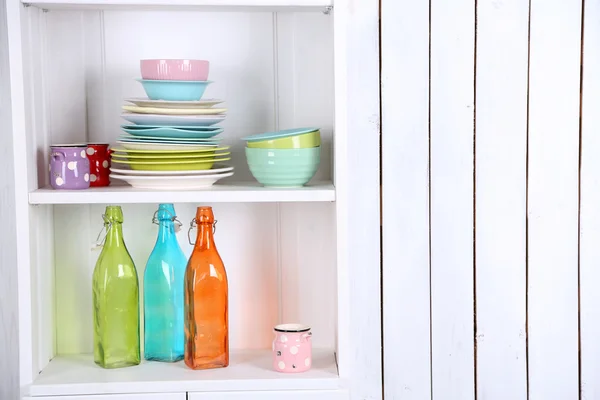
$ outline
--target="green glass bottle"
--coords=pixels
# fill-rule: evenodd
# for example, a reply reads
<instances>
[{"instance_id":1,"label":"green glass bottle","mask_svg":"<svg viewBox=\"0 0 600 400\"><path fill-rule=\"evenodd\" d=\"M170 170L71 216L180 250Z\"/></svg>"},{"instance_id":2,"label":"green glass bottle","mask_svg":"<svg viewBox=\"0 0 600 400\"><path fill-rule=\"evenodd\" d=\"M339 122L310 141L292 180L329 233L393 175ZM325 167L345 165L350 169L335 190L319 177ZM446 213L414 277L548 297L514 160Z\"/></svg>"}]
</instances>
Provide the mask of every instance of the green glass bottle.
<instances>
[{"instance_id":1,"label":"green glass bottle","mask_svg":"<svg viewBox=\"0 0 600 400\"><path fill-rule=\"evenodd\" d=\"M96 264L93 275L93 307L94 329L94 357L95 363L104 368L119 368L140 364L139 303L139 287L137 271L130 255L124 243L122 230L123 214L120 206L108 206L103 217L107 233L103 248Z\"/></svg>"}]
</instances>

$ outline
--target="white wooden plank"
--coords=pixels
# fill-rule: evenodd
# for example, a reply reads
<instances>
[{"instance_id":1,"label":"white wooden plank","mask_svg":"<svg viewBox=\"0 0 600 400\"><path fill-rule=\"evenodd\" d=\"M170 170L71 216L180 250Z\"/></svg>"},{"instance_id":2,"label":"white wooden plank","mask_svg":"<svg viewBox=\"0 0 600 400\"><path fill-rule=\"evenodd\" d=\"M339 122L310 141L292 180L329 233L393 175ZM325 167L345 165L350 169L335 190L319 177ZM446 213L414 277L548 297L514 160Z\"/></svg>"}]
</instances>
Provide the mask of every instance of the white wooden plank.
<instances>
[{"instance_id":1,"label":"white wooden plank","mask_svg":"<svg viewBox=\"0 0 600 400\"><path fill-rule=\"evenodd\" d=\"M335 290L336 285L335 252L335 208L333 204L322 203L312 204L291 203L280 205L280 247L279 252L281 272L281 323L301 323L311 326L313 334L311 339L313 346L333 349L335 332Z\"/></svg>"},{"instance_id":2,"label":"white wooden plank","mask_svg":"<svg viewBox=\"0 0 600 400\"><path fill-rule=\"evenodd\" d=\"M230 365L226 368L195 371L188 368L182 362L172 363L142 362L139 366L114 370L102 369L95 365L91 354L63 357L56 357L36 379L30 388L30 396L52 396L141 393L178 392L182 391L199 392L285 390L338 390L342 384L337 372L333 351L313 348L313 362L310 370L301 374L285 374L274 371L272 367L272 348L265 350L232 351L230 355Z\"/></svg>"},{"instance_id":3,"label":"white wooden plank","mask_svg":"<svg viewBox=\"0 0 600 400\"><path fill-rule=\"evenodd\" d=\"M584 17L583 66L582 105L581 115L582 121L581 141L580 200L580 279L579 283L580 303L580 364L581 372L580 381L581 400L589 400L600 398L600 290L600 269L597 264L600 257L600 163L598 159L600 152L600 115L598 111L600 107L600 27L597 22L600 17L600 1L585 1Z\"/></svg>"},{"instance_id":4,"label":"white wooden plank","mask_svg":"<svg viewBox=\"0 0 600 400\"><path fill-rule=\"evenodd\" d=\"M509 2L499 5L491 1L479 1L478 5L476 105L476 279L477 397L488 400L527 400L526 331L526 186L527 112L528 35L529 9L527 2Z\"/></svg>"},{"instance_id":5,"label":"white wooden plank","mask_svg":"<svg viewBox=\"0 0 600 400\"><path fill-rule=\"evenodd\" d=\"M335 200L335 189L331 183L316 183L300 188L271 188L263 187L256 183L244 183L239 184L233 183L225 185L217 184L206 190L183 191L154 191L134 188L123 185L112 185L108 187L87 189L78 191L54 190L49 188L39 189L30 193L28 201L32 204L83 204L130 203L159 203L164 202L181 203L190 202L194 203L203 202L288 202L323 201L327 202Z\"/></svg>"},{"instance_id":6,"label":"white wooden plank","mask_svg":"<svg viewBox=\"0 0 600 400\"><path fill-rule=\"evenodd\" d=\"M381 322L380 193L379 148L380 136L379 81L379 2L368 0L337 0L334 13L335 117L335 160L337 260L338 284L338 361L340 376L349 381L353 398L376 400L382 398L381 341Z\"/></svg>"},{"instance_id":7,"label":"white wooden plank","mask_svg":"<svg viewBox=\"0 0 600 400\"><path fill-rule=\"evenodd\" d=\"M474 3L469 0L449 2L442 0L431 0L431 245L432 397L453 400L468 400L474 398L473 256L473 194L474 42L475 32Z\"/></svg>"},{"instance_id":8,"label":"white wooden plank","mask_svg":"<svg viewBox=\"0 0 600 400\"><path fill-rule=\"evenodd\" d=\"M52 396L51 400L186 400L186 393L162 393L158 394L133 394L113 395L75 396ZM39 397L24 397L23 400L39 400Z\"/></svg>"},{"instance_id":9,"label":"white wooden plank","mask_svg":"<svg viewBox=\"0 0 600 400\"><path fill-rule=\"evenodd\" d=\"M12 132L13 136L14 178L15 213L18 217L19 223L15 225L15 233L17 257L18 300L19 364L18 368L20 385L30 383L38 365L34 365L34 342L32 322L33 318L31 292L30 247L30 211L27 199L28 192L34 185L32 177L29 173L30 167L29 162L36 153L31 153L27 141L27 134L31 128L28 122L28 108L26 102L26 90L25 79L30 69L24 61L27 55L23 48L23 41L27 42L28 38L22 29L27 20L28 15L19 2L10 1L6 2L6 13L8 32L8 43L11 91Z\"/></svg>"},{"instance_id":10,"label":"white wooden plank","mask_svg":"<svg viewBox=\"0 0 600 400\"><path fill-rule=\"evenodd\" d=\"M431 399L431 372L429 228L429 2L417 2L409 0L383 0L381 13L382 59L382 133L383 277L384 394L386 399L421 400Z\"/></svg>"},{"instance_id":11,"label":"white wooden plank","mask_svg":"<svg viewBox=\"0 0 600 400\"><path fill-rule=\"evenodd\" d=\"M205 393L189 393L189 400L245 400L252 396L252 398L264 400L278 400L282 399L291 400L350 400L350 393L346 390L340 390L314 391L265 391L248 393L242 392Z\"/></svg>"},{"instance_id":12,"label":"white wooden plank","mask_svg":"<svg viewBox=\"0 0 600 400\"><path fill-rule=\"evenodd\" d=\"M17 257L17 239L12 229L3 229L0 240L2 247L0 254L0 310L0 368L0 398L12 399L19 397L19 386L18 369L14 367L19 365L18 339L18 295L17 274L18 270ZM15 212L15 185L12 127L10 81L6 0L1 0L0 5L0 128L4 134L0 136L0 158L3 162L3 173L0 177L0 220L8 227L15 226L17 220Z\"/></svg>"},{"instance_id":13,"label":"white wooden plank","mask_svg":"<svg viewBox=\"0 0 600 400\"><path fill-rule=\"evenodd\" d=\"M578 355L578 185L581 29L581 1L563 0L531 0L530 21L529 145L528 208L528 345L529 371L529 400L571 399L579 396Z\"/></svg>"},{"instance_id":14,"label":"white wooden plank","mask_svg":"<svg viewBox=\"0 0 600 400\"><path fill-rule=\"evenodd\" d=\"M285 10L302 10L321 9L333 5L333 0L177 0L173 1L165 0L35 0L31 1L25 0L20 0L24 3L35 5L39 7L49 8L86 9L101 9L143 7L185 7L240 8L246 9L261 8L273 8Z\"/></svg>"}]
</instances>

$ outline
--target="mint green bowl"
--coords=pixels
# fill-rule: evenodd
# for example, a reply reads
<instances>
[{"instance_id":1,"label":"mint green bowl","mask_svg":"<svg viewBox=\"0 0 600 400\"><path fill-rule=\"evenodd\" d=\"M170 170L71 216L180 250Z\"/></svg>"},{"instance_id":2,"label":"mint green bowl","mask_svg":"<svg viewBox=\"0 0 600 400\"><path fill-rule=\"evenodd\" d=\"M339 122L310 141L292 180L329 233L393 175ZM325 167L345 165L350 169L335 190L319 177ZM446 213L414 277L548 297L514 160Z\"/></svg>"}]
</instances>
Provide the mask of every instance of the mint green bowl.
<instances>
[{"instance_id":1,"label":"mint green bowl","mask_svg":"<svg viewBox=\"0 0 600 400\"><path fill-rule=\"evenodd\" d=\"M320 147L296 149L277 149L245 148L247 160L250 171L256 180L264 186L273 187L299 187L303 186L313 178L318 169L320 162Z\"/></svg>"}]
</instances>

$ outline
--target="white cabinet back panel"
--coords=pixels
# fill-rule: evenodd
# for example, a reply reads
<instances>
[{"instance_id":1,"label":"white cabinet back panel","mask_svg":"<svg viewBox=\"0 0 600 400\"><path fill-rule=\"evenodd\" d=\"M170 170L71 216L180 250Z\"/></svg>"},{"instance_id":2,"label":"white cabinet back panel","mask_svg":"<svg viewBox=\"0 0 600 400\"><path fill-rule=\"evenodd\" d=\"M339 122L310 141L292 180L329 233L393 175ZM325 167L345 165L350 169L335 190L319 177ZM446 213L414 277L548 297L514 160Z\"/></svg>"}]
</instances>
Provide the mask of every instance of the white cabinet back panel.
<instances>
[{"instance_id":1,"label":"white cabinet back panel","mask_svg":"<svg viewBox=\"0 0 600 400\"><path fill-rule=\"evenodd\" d=\"M127 97L145 96L142 87L135 79L139 77L139 60L145 58L201 58L211 60L209 80L214 80L204 97L224 98L229 117L223 122L225 143L232 146L232 164L236 167L235 181L252 180L245 161L243 136L253 133L302 126L318 126L322 133L322 162L315 180L332 179L333 105L333 54L332 17L319 12L300 13L244 12L61 11L53 10L47 13L33 12L45 34L31 37L42 53L47 67L45 72L36 74L47 90L47 96L35 110L39 123L31 150L38 156L38 164L46 165L48 144L89 141L114 143L119 133L121 106ZM335 209L333 203L214 204L217 226L216 241L229 273L231 348L269 348L273 339L272 326L282 322L299 322L312 325L314 346L332 349L335 345L336 304ZM91 276L100 249L92 249L101 226L101 215L106 205L37 206L34 213L48 229L32 231L32 244L38 246L32 256L36 269L34 281L39 293L34 302L38 325L32 327L40 339L33 350L40 370L53 355L92 352ZM124 205L126 243L134 259L141 282L146 261L154 245L158 229L150 222L157 205ZM177 213L184 226L179 235L185 254L191 254L186 232L197 204L175 204ZM47 184L47 167L39 168L38 184Z\"/></svg>"},{"instance_id":2,"label":"white cabinet back panel","mask_svg":"<svg viewBox=\"0 0 600 400\"><path fill-rule=\"evenodd\" d=\"M332 230L332 204L301 205L253 204L236 204L212 204L217 222L216 237L217 247L227 269L230 293L230 346L234 349L269 348L273 339L272 327L281 321L301 321L314 329L313 342L316 347L334 347L335 296L335 256L331 249L335 236ZM100 249L92 249L102 226L103 205L55 206L55 237L60 239L55 241L56 266L57 354L91 353L93 349L91 289L92 274ZM143 274L146 262L156 240L158 228L150 222L156 206L149 205L124 205L124 235L127 247L135 262L143 292ZM195 211L194 204L175 204L176 211L184 226L177 236L186 256L192 252L192 246L188 243L187 232Z\"/></svg>"}]
</instances>

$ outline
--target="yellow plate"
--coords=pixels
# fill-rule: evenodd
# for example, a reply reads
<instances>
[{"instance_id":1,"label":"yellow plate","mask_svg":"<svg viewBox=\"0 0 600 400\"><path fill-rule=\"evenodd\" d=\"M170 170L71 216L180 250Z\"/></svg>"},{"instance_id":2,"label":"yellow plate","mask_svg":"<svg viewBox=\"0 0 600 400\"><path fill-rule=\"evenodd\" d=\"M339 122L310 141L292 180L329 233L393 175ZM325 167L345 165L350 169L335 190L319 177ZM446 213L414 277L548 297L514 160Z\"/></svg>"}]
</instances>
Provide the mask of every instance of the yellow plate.
<instances>
[{"instance_id":1,"label":"yellow plate","mask_svg":"<svg viewBox=\"0 0 600 400\"><path fill-rule=\"evenodd\" d=\"M122 164L129 165L132 169L137 170L160 171L175 171L204 170L211 169L214 163L217 162L227 161L232 158L228 157L226 158L218 158L200 161L198 160L187 161L167 162L132 161L112 160L114 164Z\"/></svg>"}]
</instances>

